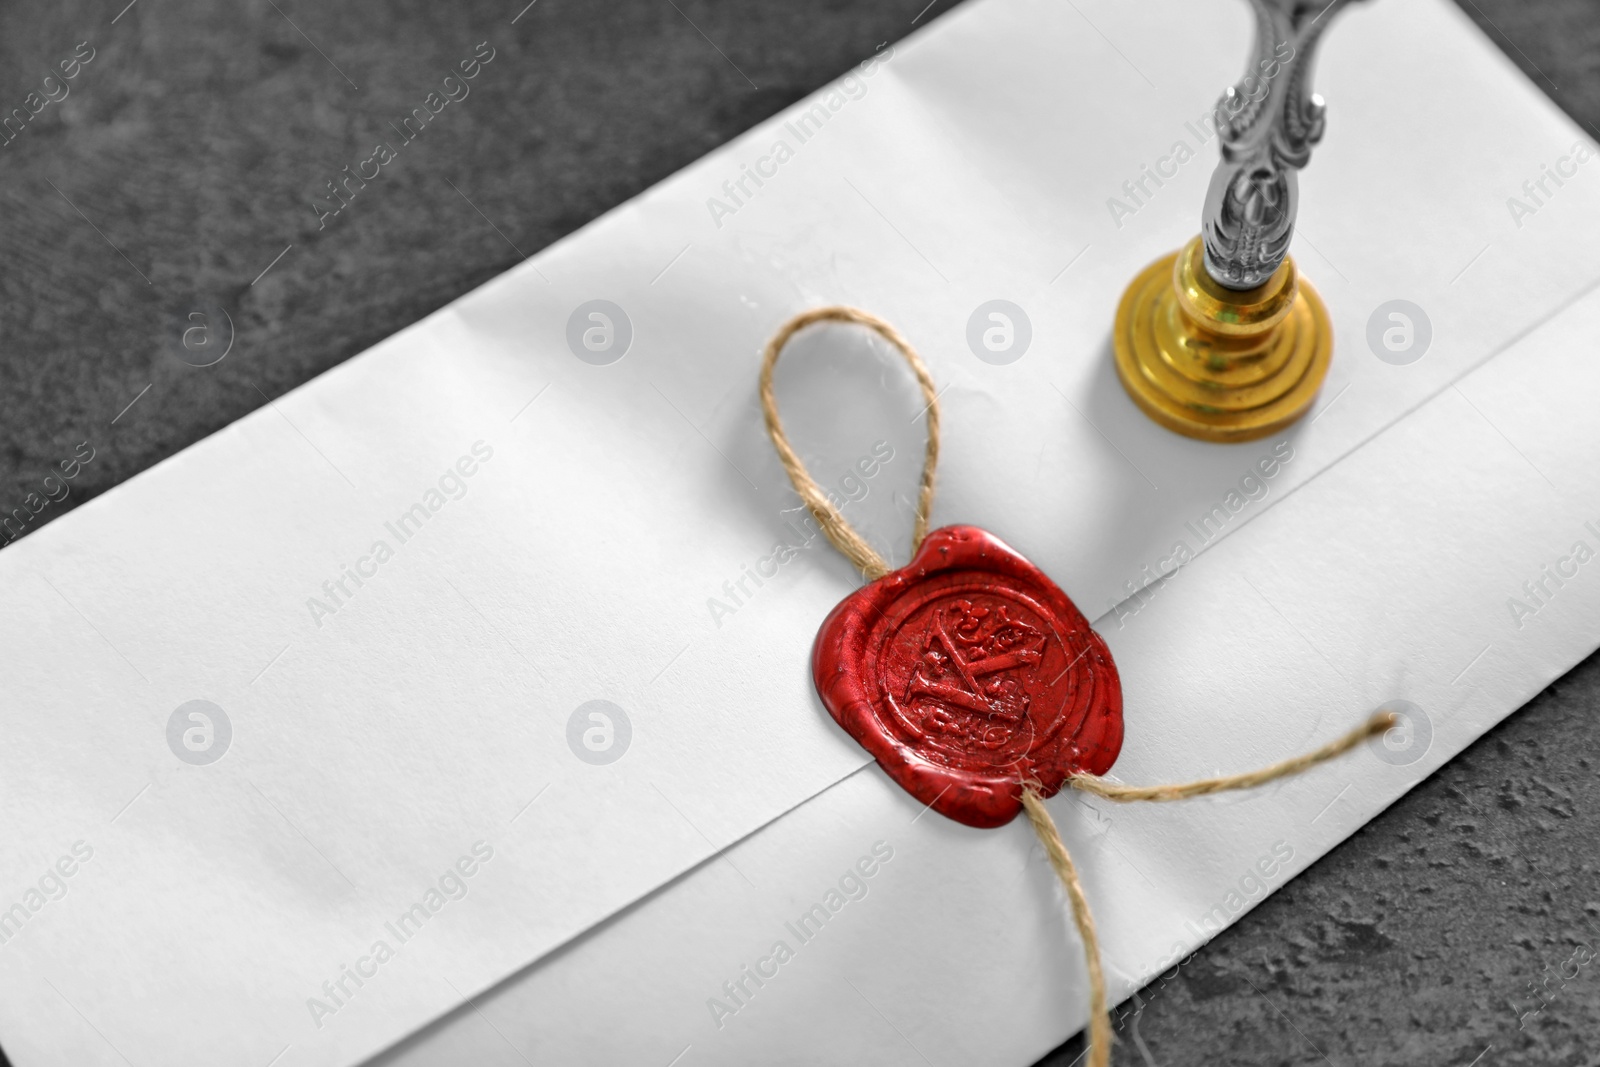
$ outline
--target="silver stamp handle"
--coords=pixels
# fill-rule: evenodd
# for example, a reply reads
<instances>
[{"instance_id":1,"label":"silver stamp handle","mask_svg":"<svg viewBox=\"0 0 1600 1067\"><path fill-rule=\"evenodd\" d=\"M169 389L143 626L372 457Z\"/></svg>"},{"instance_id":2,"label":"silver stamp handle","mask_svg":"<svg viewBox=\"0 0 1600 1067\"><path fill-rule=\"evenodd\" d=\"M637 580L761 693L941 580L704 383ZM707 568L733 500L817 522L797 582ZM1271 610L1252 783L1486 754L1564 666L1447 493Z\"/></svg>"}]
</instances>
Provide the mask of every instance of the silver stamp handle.
<instances>
[{"instance_id":1,"label":"silver stamp handle","mask_svg":"<svg viewBox=\"0 0 1600 1067\"><path fill-rule=\"evenodd\" d=\"M1233 290L1249 290L1264 284L1283 262L1291 242L1298 205L1297 171L1306 165L1324 130L1324 102L1309 89L1315 50L1331 20L1351 0L1250 0L1256 23L1252 62L1243 78L1225 91L1216 108L1221 158L1207 191L1201 228L1207 273L1219 284Z\"/></svg>"}]
</instances>

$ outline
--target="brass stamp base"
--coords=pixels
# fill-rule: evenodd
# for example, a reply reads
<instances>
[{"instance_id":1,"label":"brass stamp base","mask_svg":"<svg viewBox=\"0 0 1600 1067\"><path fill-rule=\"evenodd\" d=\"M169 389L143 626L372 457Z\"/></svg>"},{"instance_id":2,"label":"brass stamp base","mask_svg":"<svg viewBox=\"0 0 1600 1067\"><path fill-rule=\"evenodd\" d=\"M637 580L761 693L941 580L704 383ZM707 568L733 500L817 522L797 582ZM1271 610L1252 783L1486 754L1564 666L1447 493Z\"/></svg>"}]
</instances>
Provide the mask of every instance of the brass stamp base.
<instances>
[{"instance_id":1,"label":"brass stamp base","mask_svg":"<svg viewBox=\"0 0 1600 1067\"><path fill-rule=\"evenodd\" d=\"M1156 261L1139 274L1123 294L1114 323L1114 356L1119 378L1132 399L1150 418L1174 432L1208 441L1241 442L1268 436L1293 423L1309 409L1327 374L1332 352L1332 331L1327 309L1312 286L1299 278L1289 257L1266 284L1243 293L1218 286L1204 270L1202 244L1197 236L1183 250Z\"/></svg>"}]
</instances>

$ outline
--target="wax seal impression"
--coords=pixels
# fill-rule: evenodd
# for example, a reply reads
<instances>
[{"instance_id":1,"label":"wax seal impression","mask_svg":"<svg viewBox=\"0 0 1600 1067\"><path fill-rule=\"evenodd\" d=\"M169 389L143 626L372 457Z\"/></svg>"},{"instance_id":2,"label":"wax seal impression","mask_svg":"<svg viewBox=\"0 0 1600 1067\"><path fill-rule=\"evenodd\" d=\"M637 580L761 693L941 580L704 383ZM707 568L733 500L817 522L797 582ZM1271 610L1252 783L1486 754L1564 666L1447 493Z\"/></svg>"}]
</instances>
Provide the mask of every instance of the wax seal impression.
<instances>
[{"instance_id":1,"label":"wax seal impression","mask_svg":"<svg viewBox=\"0 0 1600 1067\"><path fill-rule=\"evenodd\" d=\"M1046 797L1054 794L1073 773L1104 774L1116 760L1123 737L1120 681L1107 646L1065 594L1044 573L993 535L975 527L953 526L930 532L909 564L865 586L840 603L822 625L813 652L813 677L826 709L904 789L945 816L980 829L1006 824L1021 811L1022 782L1035 780Z\"/></svg>"}]
</instances>

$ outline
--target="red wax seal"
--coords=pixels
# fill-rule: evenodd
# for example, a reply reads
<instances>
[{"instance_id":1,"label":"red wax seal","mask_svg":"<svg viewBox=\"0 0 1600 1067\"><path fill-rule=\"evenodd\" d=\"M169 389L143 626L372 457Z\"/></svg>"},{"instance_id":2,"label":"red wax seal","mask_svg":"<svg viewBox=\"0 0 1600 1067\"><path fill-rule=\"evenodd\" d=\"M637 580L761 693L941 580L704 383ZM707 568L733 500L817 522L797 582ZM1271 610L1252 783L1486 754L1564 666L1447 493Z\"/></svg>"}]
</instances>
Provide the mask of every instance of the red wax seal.
<instances>
[{"instance_id":1,"label":"red wax seal","mask_svg":"<svg viewBox=\"0 0 1600 1067\"><path fill-rule=\"evenodd\" d=\"M951 526L930 533L909 565L872 582L841 602L823 623L813 651L814 682L829 713L913 796L951 819L983 829L1003 825L1020 813L1022 781L1036 780L1048 797L1073 773L1105 774L1117 757L1122 739L1122 704L1119 677L1106 645L1070 600L1044 573L993 535L975 527Z\"/></svg>"}]
</instances>

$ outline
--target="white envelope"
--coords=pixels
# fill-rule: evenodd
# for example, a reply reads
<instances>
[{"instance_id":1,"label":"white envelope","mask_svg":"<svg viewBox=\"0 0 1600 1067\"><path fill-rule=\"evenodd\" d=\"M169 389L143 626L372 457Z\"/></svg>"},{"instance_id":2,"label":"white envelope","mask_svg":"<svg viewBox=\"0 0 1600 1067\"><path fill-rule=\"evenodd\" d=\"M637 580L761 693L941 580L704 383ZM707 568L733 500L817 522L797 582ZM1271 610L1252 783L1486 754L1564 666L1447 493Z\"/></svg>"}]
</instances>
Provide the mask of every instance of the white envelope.
<instances>
[{"instance_id":1,"label":"white envelope","mask_svg":"<svg viewBox=\"0 0 1600 1067\"><path fill-rule=\"evenodd\" d=\"M1403 768L1352 759L1256 798L1107 813L1067 796L1054 804L1088 881L1121 993L1235 914L1208 910L1247 874L1279 884L1595 645L1595 607L1577 580L1511 634L1483 561L1511 595L1578 532L1587 482L1572 391L1545 396L1518 371L1506 345L1537 327L1583 337L1599 185L1583 170L1516 228L1503 201L1580 137L1458 14L1439 0L1391 0L1342 15L1319 67L1331 132L1304 180L1299 261L1332 308L1340 348L1320 412L1279 442L1206 447L1154 428L1120 394L1105 351L1111 308L1134 270L1191 235L1211 160L1202 150L1118 228L1105 202L1178 140L1236 71L1248 22L1232 3L1077 6L989 0L966 7L475 293L0 553L8 722L5 862L20 907L0 947L0 1038L15 1062L354 1064L457 1008L402 1055L446 1063L487 1033L508 1053L596 1063L622 1058L850 1060L899 1040L955 1062L964 1041L1020 1063L1082 1024L1081 958L1024 827L981 834L917 812L819 709L805 656L818 622L859 578L806 524L761 431L753 384L759 345L794 310L831 300L867 306L909 332L943 387L944 455L935 520L983 524L1039 563L1102 623L1128 689L1128 740L1116 772L1134 781L1185 778L1298 752L1397 696L1428 708L1435 736L1424 760ZM919 400L895 358L839 329L798 340L778 374L790 436L871 537L901 561L923 428ZM766 989L718 1020L706 1002L769 954L781 931L865 859L867 894L830 918L854 933L798 949ZM1424 359L1394 367L1364 349L1368 314L1395 297L1424 307L1434 331ZM997 295L1023 306L1031 322L1031 349L1006 367L981 362L966 345L967 317ZM1473 457L1469 523L1429 525L1417 501L1465 491L1461 455ZM617 763L584 762L584 730L620 736L631 735ZM995 998L957 1037L948 999ZM1147 597L1124 598L1173 566L1180 539L1196 558ZM615 363L583 345L596 324L611 334ZM1221 537L1186 532L1221 503ZM1544 474L1491 451L1514 439ZM587 317L597 298L622 307L609 321ZM1425 70L1405 58L1432 52L1453 60Z\"/></svg>"}]
</instances>

